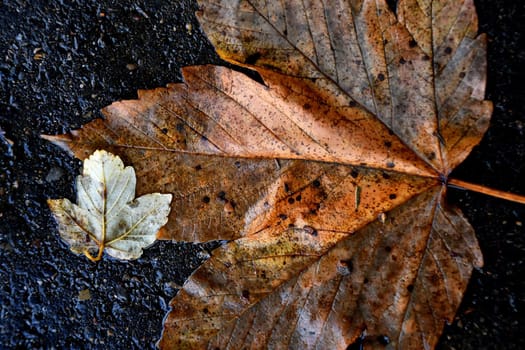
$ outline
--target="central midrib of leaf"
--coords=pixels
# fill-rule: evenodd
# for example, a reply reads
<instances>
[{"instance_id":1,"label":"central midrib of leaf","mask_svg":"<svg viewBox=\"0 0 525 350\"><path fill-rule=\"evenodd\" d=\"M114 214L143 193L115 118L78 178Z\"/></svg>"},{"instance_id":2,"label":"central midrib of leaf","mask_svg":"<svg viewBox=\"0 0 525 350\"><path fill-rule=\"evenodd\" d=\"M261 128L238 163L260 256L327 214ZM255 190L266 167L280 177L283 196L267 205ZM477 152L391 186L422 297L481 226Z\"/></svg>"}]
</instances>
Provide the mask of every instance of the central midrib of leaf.
<instances>
[{"instance_id":1,"label":"central midrib of leaf","mask_svg":"<svg viewBox=\"0 0 525 350\"><path fill-rule=\"evenodd\" d=\"M445 143L441 133L441 126L439 114L439 109L437 103L438 99L436 86L435 82L436 74L435 68L435 64L431 64L432 76L431 75L432 80L434 100L433 102L434 106L436 121L437 130L436 131L436 136L439 142L439 146L438 148L440 155L440 159L444 159L444 154L443 146ZM434 58L434 28L433 23L430 27L430 57ZM431 23L434 19L434 3L435 2L431 1ZM440 174L444 179L449 174L444 174L440 173ZM442 166L446 166L445 165L442 160ZM448 171L450 169L445 169Z\"/></svg>"}]
</instances>

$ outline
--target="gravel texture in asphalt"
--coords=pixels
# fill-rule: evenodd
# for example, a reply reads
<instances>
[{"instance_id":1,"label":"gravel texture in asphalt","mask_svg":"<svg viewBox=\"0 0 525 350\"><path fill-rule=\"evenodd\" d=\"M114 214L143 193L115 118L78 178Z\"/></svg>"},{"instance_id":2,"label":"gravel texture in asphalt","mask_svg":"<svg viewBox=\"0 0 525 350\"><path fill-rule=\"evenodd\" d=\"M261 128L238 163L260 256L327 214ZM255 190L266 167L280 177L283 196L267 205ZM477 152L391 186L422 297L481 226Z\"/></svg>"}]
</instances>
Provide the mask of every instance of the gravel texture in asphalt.
<instances>
[{"instance_id":1,"label":"gravel texture in asphalt","mask_svg":"<svg viewBox=\"0 0 525 350\"><path fill-rule=\"evenodd\" d=\"M0 348L77 348L146 349L155 347L170 300L184 281L209 255L214 246L158 242L136 261L122 262L106 258L95 264L70 252L60 239L46 203L47 198L74 198L73 180L79 171L80 162L40 138L39 134L58 134L74 129L100 116L99 109L117 100L135 98L137 89L152 88L181 80L179 68L186 65L220 62L193 15L198 6L191 0L167 1L83 1L3 0L0 7ZM525 279L525 207L476 194L451 190L448 199L462 209L476 230L485 258L485 268L475 272L454 323L446 328L438 349L525 349ZM489 35L489 73L488 96L496 105L491 126L481 144L452 175L461 179L525 195L525 58L524 43L525 3L511 0L475 0L480 18L480 30Z\"/></svg>"}]
</instances>

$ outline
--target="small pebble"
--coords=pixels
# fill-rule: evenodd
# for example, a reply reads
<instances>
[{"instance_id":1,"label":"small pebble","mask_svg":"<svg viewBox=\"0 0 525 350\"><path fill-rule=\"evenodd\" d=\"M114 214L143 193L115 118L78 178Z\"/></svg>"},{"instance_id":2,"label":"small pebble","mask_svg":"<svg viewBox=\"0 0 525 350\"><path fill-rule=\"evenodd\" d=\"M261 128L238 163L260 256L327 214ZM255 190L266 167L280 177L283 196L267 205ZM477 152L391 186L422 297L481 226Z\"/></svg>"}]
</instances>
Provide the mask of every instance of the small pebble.
<instances>
[{"instance_id":1,"label":"small pebble","mask_svg":"<svg viewBox=\"0 0 525 350\"><path fill-rule=\"evenodd\" d=\"M81 301L86 301L91 299L91 295L89 289L82 289L84 290L80 290L78 294L78 300Z\"/></svg>"},{"instance_id":2,"label":"small pebble","mask_svg":"<svg viewBox=\"0 0 525 350\"><path fill-rule=\"evenodd\" d=\"M57 167L52 167L46 177L46 181L50 183L50 182L54 182L58 180L62 177L64 172L63 171L61 168Z\"/></svg>"}]
</instances>

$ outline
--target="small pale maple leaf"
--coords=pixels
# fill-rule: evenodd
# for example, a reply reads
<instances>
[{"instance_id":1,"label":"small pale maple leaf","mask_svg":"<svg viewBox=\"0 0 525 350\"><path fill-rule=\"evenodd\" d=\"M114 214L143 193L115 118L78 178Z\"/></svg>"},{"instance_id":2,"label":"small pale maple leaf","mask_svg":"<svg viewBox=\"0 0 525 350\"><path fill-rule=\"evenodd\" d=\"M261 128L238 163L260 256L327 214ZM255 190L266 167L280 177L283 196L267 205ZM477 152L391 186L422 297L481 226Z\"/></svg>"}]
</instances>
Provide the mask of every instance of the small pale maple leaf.
<instances>
[{"instance_id":1,"label":"small pale maple leaf","mask_svg":"<svg viewBox=\"0 0 525 350\"><path fill-rule=\"evenodd\" d=\"M172 195L156 193L144 195L135 199L135 192L136 180L134 169L130 166L126 168L119 157L105 151L96 151L84 161L83 174L78 176L76 181L77 193L77 204L73 204L67 199L48 200L48 204L52 211L59 225L59 232L64 241L68 243L72 251L78 254L84 254L91 260L95 261L100 259L104 250L111 256L121 259L135 259L141 256L142 250L152 244L156 239L156 235L159 230L167 221Z\"/></svg>"}]
</instances>

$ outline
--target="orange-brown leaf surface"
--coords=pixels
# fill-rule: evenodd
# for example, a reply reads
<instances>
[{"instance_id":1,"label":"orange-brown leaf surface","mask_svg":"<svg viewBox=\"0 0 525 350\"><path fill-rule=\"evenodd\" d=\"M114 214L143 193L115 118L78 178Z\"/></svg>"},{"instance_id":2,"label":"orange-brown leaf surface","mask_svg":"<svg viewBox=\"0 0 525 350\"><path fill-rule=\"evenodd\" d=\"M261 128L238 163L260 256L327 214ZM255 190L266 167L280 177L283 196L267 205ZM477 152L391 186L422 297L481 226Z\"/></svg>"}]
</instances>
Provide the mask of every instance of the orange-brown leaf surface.
<instances>
[{"instance_id":1,"label":"orange-brown leaf surface","mask_svg":"<svg viewBox=\"0 0 525 350\"><path fill-rule=\"evenodd\" d=\"M81 129L54 139L81 159L99 148L116 153L136 169L138 194L153 192L173 193L169 222L159 234L160 238L197 242L221 239L231 241L214 251L213 256L192 275L172 301L159 345L167 349L205 348L238 349L248 348L343 349L360 338L365 347L429 349L435 346L445 322L452 321L473 268L483 264L473 229L459 211L445 204L446 177L469 153L487 129L492 105L483 99L486 72L484 35L477 36L477 20L472 0L399 0L396 16L383 0L278 1L220 0L199 2L202 8L199 16L203 28L223 59L256 69L264 81L263 85L236 71L220 66L184 67L184 82L149 91L140 91L138 100L117 102L104 109L106 119L93 121Z\"/></svg>"}]
</instances>

